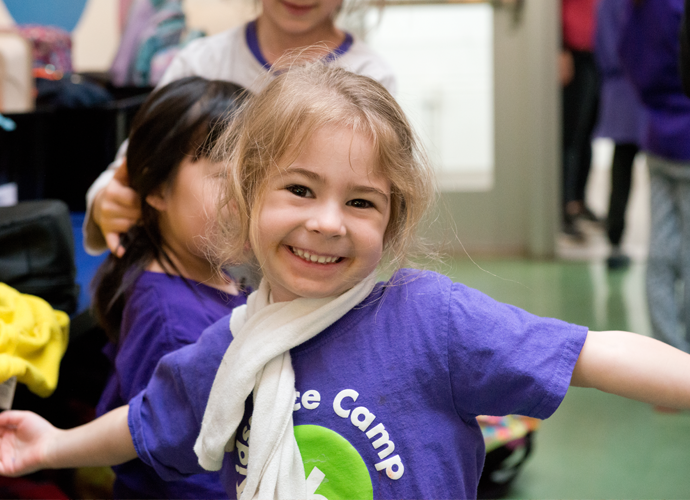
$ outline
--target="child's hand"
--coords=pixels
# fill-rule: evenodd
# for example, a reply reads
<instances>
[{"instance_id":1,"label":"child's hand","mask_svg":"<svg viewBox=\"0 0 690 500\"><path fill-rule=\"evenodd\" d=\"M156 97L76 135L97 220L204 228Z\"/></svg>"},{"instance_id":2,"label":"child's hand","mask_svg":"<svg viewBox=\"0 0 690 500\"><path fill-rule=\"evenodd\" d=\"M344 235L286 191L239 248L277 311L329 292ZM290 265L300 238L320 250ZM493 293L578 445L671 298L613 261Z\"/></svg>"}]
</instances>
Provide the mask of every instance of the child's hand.
<instances>
[{"instance_id":1,"label":"child's hand","mask_svg":"<svg viewBox=\"0 0 690 500\"><path fill-rule=\"evenodd\" d=\"M129 187L129 183L126 162L123 162L108 185L97 194L93 206L93 220L100 228L108 247L114 255L120 257L125 254L125 250L120 244L120 233L125 233L141 218L140 200L135 191Z\"/></svg>"},{"instance_id":2,"label":"child's hand","mask_svg":"<svg viewBox=\"0 0 690 500\"><path fill-rule=\"evenodd\" d=\"M21 411L5 411L0 414L0 474L6 476L21 476L35 471L45 467L48 445L60 431L43 418L31 412Z\"/></svg>"}]
</instances>

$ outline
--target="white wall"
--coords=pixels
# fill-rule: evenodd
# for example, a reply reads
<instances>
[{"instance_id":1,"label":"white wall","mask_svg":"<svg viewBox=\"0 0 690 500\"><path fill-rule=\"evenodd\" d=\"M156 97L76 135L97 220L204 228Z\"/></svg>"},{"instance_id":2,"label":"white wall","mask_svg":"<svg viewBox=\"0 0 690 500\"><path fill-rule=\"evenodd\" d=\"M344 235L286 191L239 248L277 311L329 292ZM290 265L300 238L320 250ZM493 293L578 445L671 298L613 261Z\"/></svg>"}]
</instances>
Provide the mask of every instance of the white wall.
<instances>
[{"instance_id":1,"label":"white wall","mask_svg":"<svg viewBox=\"0 0 690 500\"><path fill-rule=\"evenodd\" d=\"M211 35L244 23L256 17L257 11L258 1L252 0L184 0L183 4L187 18L188 26L192 28L199 28L204 30Z\"/></svg>"},{"instance_id":2,"label":"white wall","mask_svg":"<svg viewBox=\"0 0 690 500\"><path fill-rule=\"evenodd\" d=\"M78 24L73 32L73 63L75 71L107 71L119 45L118 0L89 0Z\"/></svg>"},{"instance_id":3,"label":"white wall","mask_svg":"<svg viewBox=\"0 0 690 500\"><path fill-rule=\"evenodd\" d=\"M428 154L437 171L440 189L448 191L483 191L492 189L494 168L493 49L493 8L488 4L464 5L432 5L389 6L379 20L377 12L372 11L367 42L387 60L398 78L399 89L396 97L422 139Z\"/></svg>"}]
</instances>

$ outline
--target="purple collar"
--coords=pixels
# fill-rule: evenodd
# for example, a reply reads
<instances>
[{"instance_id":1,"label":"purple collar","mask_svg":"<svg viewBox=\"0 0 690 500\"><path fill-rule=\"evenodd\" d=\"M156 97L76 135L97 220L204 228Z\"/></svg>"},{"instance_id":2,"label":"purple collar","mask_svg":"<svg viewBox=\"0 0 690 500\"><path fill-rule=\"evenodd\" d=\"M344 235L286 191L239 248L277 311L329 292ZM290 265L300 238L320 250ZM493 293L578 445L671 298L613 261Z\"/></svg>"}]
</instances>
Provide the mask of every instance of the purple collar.
<instances>
[{"instance_id":1,"label":"purple collar","mask_svg":"<svg viewBox=\"0 0 690 500\"><path fill-rule=\"evenodd\" d=\"M256 19L247 24L245 33L247 44L251 52L259 63L266 69L269 70L271 66L266 60L261 51L259 46L256 29ZM353 43L353 36L346 32L344 41L324 58L324 62L329 62L334 60L348 51Z\"/></svg>"}]
</instances>

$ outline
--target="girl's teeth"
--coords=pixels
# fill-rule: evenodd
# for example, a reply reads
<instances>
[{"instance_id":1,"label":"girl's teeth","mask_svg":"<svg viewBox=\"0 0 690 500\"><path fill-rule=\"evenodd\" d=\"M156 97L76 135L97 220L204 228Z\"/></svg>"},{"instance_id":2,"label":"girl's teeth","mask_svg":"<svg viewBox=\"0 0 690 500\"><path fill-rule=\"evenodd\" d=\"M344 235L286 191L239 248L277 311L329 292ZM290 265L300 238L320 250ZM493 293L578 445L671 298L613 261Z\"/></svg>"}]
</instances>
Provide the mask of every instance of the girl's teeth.
<instances>
[{"instance_id":1,"label":"girl's teeth","mask_svg":"<svg viewBox=\"0 0 690 500\"><path fill-rule=\"evenodd\" d=\"M303 250L293 247L292 246L292 250L294 254L308 261L323 264L335 262L339 259L336 257L329 257L323 256L313 255Z\"/></svg>"}]
</instances>

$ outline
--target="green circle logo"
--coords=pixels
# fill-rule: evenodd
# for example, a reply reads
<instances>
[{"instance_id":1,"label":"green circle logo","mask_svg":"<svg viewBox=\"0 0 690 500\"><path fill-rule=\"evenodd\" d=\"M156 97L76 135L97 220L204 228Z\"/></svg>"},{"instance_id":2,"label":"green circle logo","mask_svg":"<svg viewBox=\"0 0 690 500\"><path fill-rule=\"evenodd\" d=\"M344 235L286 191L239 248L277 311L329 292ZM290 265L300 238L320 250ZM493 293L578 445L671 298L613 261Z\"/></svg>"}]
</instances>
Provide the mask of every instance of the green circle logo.
<instances>
[{"instance_id":1,"label":"green circle logo","mask_svg":"<svg viewBox=\"0 0 690 500\"><path fill-rule=\"evenodd\" d=\"M303 460L307 482L309 500L345 500L352 499L373 500L373 488L368 469L360 454L347 440L337 433L324 427L313 425L294 426L294 434Z\"/></svg>"}]
</instances>

